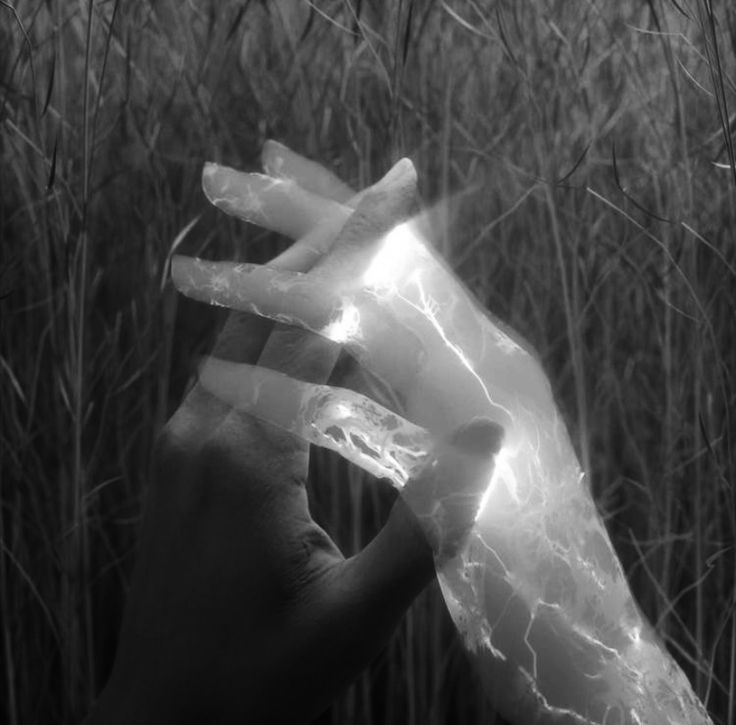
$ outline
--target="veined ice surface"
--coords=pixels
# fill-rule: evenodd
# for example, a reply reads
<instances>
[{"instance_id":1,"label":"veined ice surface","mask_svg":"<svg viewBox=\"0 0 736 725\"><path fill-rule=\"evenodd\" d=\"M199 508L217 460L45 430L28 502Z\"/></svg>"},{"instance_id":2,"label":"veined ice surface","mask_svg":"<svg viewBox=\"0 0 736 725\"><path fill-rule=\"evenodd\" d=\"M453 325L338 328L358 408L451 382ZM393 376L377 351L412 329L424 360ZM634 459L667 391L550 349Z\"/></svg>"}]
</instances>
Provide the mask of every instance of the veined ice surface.
<instances>
[{"instance_id":1,"label":"veined ice surface","mask_svg":"<svg viewBox=\"0 0 736 725\"><path fill-rule=\"evenodd\" d=\"M611 725L688 725L711 722L685 676L658 640L636 606L555 405L548 380L534 356L498 327L427 245L413 222L396 226L360 270L340 262L314 274L294 274L255 266L176 259L172 270L177 287L187 295L303 327L342 344L397 392L403 403L402 418L349 391L307 385L252 368L250 376L223 362L210 361L202 373L205 384L231 402L323 446L328 445L376 475L389 476L400 489L432 452L433 443L476 416L490 419L503 427L505 435L467 543L458 556L440 563L438 575L447 605L496 707L508 719L521 723L557 723ZM250 380L238 384L228 375Z\"/></svg>"}]
</instances>

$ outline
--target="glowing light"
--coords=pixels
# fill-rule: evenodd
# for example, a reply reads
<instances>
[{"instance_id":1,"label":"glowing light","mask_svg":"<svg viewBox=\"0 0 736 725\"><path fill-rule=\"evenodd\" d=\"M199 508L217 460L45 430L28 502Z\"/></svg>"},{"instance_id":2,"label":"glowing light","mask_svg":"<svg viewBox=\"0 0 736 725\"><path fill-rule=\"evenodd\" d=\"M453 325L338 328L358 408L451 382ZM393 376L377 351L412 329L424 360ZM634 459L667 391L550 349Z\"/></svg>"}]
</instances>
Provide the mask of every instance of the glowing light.
<instances>
[{"instance_id":1,"label":"glowing light","mask_svg":"<svg viewBox=\"0 0 736 725\"><path fill-rule=\"evenodd\" d=\"M485 508L493 498L494 494L498 486L502 484L513 501L518 504L522 504L519 496L518 483L511 461L516 454L509 446L505 446L495 455L494 465L494 469L488 484L481 498L478 510L475 519L476 522L483 518L486 513ZM490 512L491 516L498 515L498 512Z\"/></svg>"},{"instance_id":2,"label":"glowing light","mask_svg":"<svg viewBox=\"0 0 736 725\"><path fill-rule=\"evenodd\" d=\"M495 487L495 482L497 477L494 471L481 497L476 515L473 521L477 522L482 516L486 506L492 496L493 491Z\"/></svg>"},{"instance_id":3,"label":"glowing light","mask_svg":"<svg viewBox=\"0 0 736 725\"><path fill-rule=\"evenodd\" d=\"M328 413L330 417L333 417L337 420L343 420L351 417L353 413L348 405L343 402L338 402L328 408Z\"/></svg>"},{"instance_id":4,"label":"glowing light","mask_svg":"<svg viewBox=\"0 0 736 725\"><path fill-rule=\"evenodd\" d=\"M383 243L369 265L362 277L363 284L367 287L379 290L393 288L399 280L404 279L409 269L416 263L417 255L421 253L423 245L412 227L412 222L406 222L396 226L386 236Z\"/></svg>"},{"instance_id":5,"label":"glowing light","mask_svg":"<svg viewBox=\"0 0 736 725\"><path fill-rule=\"evenodd\" d=\"M346 303L341 309L340 317L327 325L321 333L325 337L335 342L344 343L359 338L361 317L359 309L352 303Z\"/></svg>"}]
</instances>

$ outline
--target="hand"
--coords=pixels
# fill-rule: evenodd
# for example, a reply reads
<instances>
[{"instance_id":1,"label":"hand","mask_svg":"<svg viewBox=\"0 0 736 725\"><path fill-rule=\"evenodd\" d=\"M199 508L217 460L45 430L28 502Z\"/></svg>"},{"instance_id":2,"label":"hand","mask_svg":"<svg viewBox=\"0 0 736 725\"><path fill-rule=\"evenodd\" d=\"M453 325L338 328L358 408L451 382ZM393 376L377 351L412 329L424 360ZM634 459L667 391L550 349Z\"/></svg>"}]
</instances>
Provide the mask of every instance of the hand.
<instances>
[{"instance_id":1,"label":"hand","mask_svg":"<svg viewBox=\"0 0 736 725\"><path fill-rule=\"evenodd\" d=\"M207 299L297 324L344 345L402 399L403 422L345 391L329 391L326 422L336 419L340 451L364 465L355 448L368 448L367 461L374 466L376 452L389 447L378 459L398 462L395 478L438 556L443 593L495 705L508 718L533 722L606 721L613 716L633 721L710 722L687 681L639 613L586 485L542 368L529 352L491 321L424 242L419 223L414 220L397 225L367 254L345 255L350 264L329 263L343 255L339 247L327 251L321 262L322 274L286 275L267 268L189 265L192 275L179 281L195 297L201 289ZM266 395L232 396L236 402L268 419L272 412L261 405L265 399L277 407L284 402L273 383L289 380L303 401L319 409L325 389L251 367ZM488 453L500 443L501 426L506 434L492 474ZM223 399L237 392L237 386L223 386ZM300 413L303 423L314 423L312 412ZM421 448L422 433L432 441L431 447ZM400 450L406 431L410 432L408 449ZM469 538L466 533L471 515L476 520ZM248 368L232 366L241 378ZM350 446L357 432L359 445Z\"/></svg>"},{"instance_id":2,"label":"hand","mask_svg":"<svg viewBox=\"0 0 736 725\"><path fill-rule=\"evenodd\" d=\"M500 422L509 423L505 406L493 402L483 380L472 370L463 350L445 337L461 332L482 344L483 315L476 308L468 310L468 296L437 261L413 237L416 221L407 219L414 195L415 173L410 161L403 159L381 182L390 193L371 192L360 209L379 206L388 224L374 226L363 244L344 243L332 246L316 242L313 233L296 245L293 254L313 259L323 255L309 272L285 270L275 263L266 267L174 257L171 274L178 289L196 299L254 313L303 327L324 339L344 343L369 373L394 395L393 411L407 415L408 421L349 391L323 388L271 372L280 368L260 359L258 369L223 361L215 355L201 369L201 379L208 390L237 409L247 411L313 442L337 450L375 475L389 477L400 487L421 472L437 442L450 439L458 428L477 418L486 426L489 451L497 451L504 433ZM204 173L204 189L211 201L224 210L265 226L283 215L285 205L294 209L288 217L307 215L309 199L293 194L293 180L210 167ZM472 524L485 486L473 491L464 516L445 516L442 522L430 522L426 512L433 510L414 485L406 500L415 503L426 533L442 560L454 554ZM417 271L439 284L451 303L449 313L431 299L417 303L392 287L413 263ZM299 179L330 178L329 172L273 143L266 150L266 168L279 173L286 165ZM351 211L334 197L322 224L340 223ZM309 165L300 172L293 172L294 162ZM454 497L471 494L467 491L452 491ZM424 278L416 282L422 295ZM459 328L447 322L462 319ZM280 225L288 233L291 222Z\"/></svg>"},{"instance_id":3,"label":"hand","mask_svg":"<svg viewBox=\"0 0 736 725\"><path fill-rule=\"evenodd\" d=\"M441 438L477 415L489 416L505 429L516 427L509 407L529 403L555 413L551 391L541 366L525 345L490 320L485 310L473 299L424 240L427 219L420 214L394 225L355 256L339 245L329 251L310 275L266 266L175 258L172 275L179 290L190 297L297 325L342 344L372 374L386 383L399 397L405 417ZM276 179L222 169L204 184L213 203L232 212L235 198L250 198L247 218L268 219L283 195ZM410 162L405 159L393 172L414 175ZM335 205L332 214L349 213L344 206Z\"/></svg>"},{"instance_id":4,"label":"hand","mask_svg":"<svg viewBox=\"0 0 736 725\"><path fill-rule=\"evenodd\" d=\"M112 675L88 722L309 722L378 652L408 605L434 575L432 552L416 519L401 501L397 501L383 530L363 552L347 561L310 515L304 486L309 448L302 440L237 411L197 384L168 423L158 443L154 479L148 494L138 556ZM246 211L250 218L299 240L271 264L274 269L318 273L322 253L333 245L333 259L358 258L381 236L409 213L415 183L412 175L388 179L350 202L345 187L329 176L306 174L299 183L281 182L251 198L235 193L232 210L245 215L244 201L269 202ZM236 312L228 321L212 354L234 363L254 362L312 383L324 383L336 358L337 346L314 335L280 325L274 327L251 315ZM288 155L280 171L299 176L305 161ZM284 160L279 146L269 145L264 152L267 169L275 152ZM274 192L284 193L277 206L269 207Z\"/></svg>"},{"instance_id":5,"label":"hand","mask_svg":"<svg viewBox=\"0 0 736 725\"><path fill-rule=\"evenodd\" d=\"M398 462L395 478L438 556L443 594L495 706L506 718L543 723L605 721L613 717L628 721L710 722L684 676L640 615L587 487L541 366L526 349L493 323L423 241L420 226L413 220L392 228L379 245L343 266L329 261L340 249L326 251L320 275L286 275L268 268L180 263L178 285L190 295L290 322L344 344L368 369L383 379L402 401L403 423L347 393L331 391L328 400L330 415L347 408L349 424L360 417L349 411L366 409L375 419L364 421L360 445ZM257 374L265 395L237 396L237 386L223 385L221 395L267 419L282 400L274 383L289 379L262 371ZM411 467L412 455L432 452L419 445L422 431L430 437L435 460ZM323 389L291 382L305 403L321 402ZM499 444L501 427L505 436L492 476L487 455L471 456L474 449L487 452ZM339 422L340 450L362 464ZM396 437L404 438L407 425L412 445L401 451ZM300 435L314 422L309 411L303 417ZM468 519L477 512L471 535L467 536ZM235 366L229 370L242 376L247 368ZM399 422L400 436L390 436ZM465 428L463 422L482 416Z\"/></svg>"}]
</instances>

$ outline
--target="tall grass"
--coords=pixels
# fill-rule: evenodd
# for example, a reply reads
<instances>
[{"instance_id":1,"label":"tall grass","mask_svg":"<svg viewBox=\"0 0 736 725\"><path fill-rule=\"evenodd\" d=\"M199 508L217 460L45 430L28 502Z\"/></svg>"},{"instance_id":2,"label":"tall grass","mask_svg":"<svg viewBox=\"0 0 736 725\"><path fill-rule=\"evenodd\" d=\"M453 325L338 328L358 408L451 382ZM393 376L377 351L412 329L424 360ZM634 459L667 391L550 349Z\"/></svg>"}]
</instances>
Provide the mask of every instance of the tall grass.
<instances>
[{"instance_id":1,"label":"tall grass","mask_svg":"<svg viewBox=\"0 0 736 725\"><path fill-rule=\"evenodd\" d=\"M206 158L253 168L264 138L274 137L330 166L358 188L374 180L400 155L412 156L427 204L446 197L435 242L479 299L537 346L638 599L720 725L736 719L735 507L736 299L736 14L728 0L587 2L488 0L332 1L309 4L247 2L1 0L0 5L0 305L1 335L0 606L3 716L8 723L70 723L80 719L108 673L131 566L154 433L177 404L197 356L211 343L212 311L177 297L165 279L167 253L178 236L187 252L264 261L286 242L208 210L199 190L200 167ZM416 602L383 655L321 721L337 723L491 723L494 719L454 635L436 587ZM314 513L348 553L364 545L381 524L393 494L328 455L317 454L311 490Z\"/></svg>"}]
</instances>

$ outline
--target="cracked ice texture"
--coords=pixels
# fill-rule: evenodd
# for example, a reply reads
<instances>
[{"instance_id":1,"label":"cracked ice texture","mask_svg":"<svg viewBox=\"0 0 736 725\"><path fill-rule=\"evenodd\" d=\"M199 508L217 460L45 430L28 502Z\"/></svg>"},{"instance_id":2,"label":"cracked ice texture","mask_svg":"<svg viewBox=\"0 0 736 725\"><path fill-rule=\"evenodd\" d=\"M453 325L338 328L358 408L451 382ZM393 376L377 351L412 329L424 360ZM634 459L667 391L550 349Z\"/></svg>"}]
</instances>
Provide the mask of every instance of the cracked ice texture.
<instances>
[{"instance_id":1,"label":"cracked ice texture","mask_svg":"<svg viewBox=\"0 0 736 725\"><path fill-rule=\"evenodd\" d=\"M475 417L489 418L504 428L504 439L467 543L458 556L438 563L438 575L447 605L496 707L509 719L521 723L686 724L711 722L686 678L641 616L590 494L541 366L530 352L494 323L425 242L417 224L409 222L394 228L363 270L346 268L328 281L246 265L227 265L198 261L175 264L174 275L178 289L198 299L249 311L306 328L345 345L361 363L384 377L400 394L408 428L401 428L400 418L345 391L276 379L267 373L257 374L242 390L238 405L295 432L310 441L333 448L371 472L390 477L400 489L416 471L415 466L431 455L432 443ZM396 429L411 433L408 454L394 434ZM224 397L232 396L224 368L218 374ZM411 506L411 486L406 486L407 500ZM218 375L209 376L216 388Z\"/></svg>"},{"instance_id":2,"label":"cracked ice texture","mask_svg":"<svg viewBox=\"0 0 736 725\"><path fill-rule=\"evenodd\" d=\"M301 382L272 370L209 358L200 370L200 381L207 390L239 410L247 411L313 444L336 451L375 476L390 479L399 487L422 470L431 457L433 442L427 431L365 397L350 390ZM247 375L242 374L247 367Z\"/></svg>"}]
</instances>

